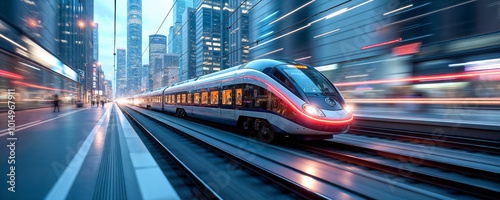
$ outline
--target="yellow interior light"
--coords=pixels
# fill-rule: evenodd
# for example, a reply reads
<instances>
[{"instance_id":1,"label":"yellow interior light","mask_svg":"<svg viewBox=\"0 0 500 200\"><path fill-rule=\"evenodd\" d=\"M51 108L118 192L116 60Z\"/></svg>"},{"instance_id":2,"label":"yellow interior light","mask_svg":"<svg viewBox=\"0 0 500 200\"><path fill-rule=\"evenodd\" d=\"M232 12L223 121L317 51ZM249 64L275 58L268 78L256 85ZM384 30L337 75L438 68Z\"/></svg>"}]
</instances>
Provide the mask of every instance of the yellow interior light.
<instances>
[{"instance_id":1,"label":"yellow interior light","mask_svg":"<svg viewBox=\"0 0 500 200\"><path fill-rule=\"evenodd\" d=\"M286 65L291 68L308 69L307 68L307 66L303 65Z\"/></svg>"}]
</instances>

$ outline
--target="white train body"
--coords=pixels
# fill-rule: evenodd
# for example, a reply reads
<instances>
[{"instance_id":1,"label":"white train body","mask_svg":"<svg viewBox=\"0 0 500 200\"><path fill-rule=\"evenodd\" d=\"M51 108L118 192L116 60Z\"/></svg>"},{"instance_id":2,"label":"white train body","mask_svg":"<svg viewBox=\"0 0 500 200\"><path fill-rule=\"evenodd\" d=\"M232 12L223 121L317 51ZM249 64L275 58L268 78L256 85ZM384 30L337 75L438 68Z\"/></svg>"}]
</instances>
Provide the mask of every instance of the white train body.
<instances>
[{"instance_id":1,"label":"white train body","mask_svg":"<svg viewBox=\"0 0 500 200\"><path fill-rule=\"evenodd\" d=\"M264 122L270 124L274 132L279 134L294 135L304 139L319 139L330 138L335 134L345 133L349 128L354 116L346 110L346 105L343 98L336 88L322 75L313 68L295 62L268 60L257 60L244 65L231 68L154 91L134 96L135 104L142 107L183 115L235 126L242 126L246 129L252 126L256 131L261 127L256 122L260 123Z\"/></svg>"}]
</instances>

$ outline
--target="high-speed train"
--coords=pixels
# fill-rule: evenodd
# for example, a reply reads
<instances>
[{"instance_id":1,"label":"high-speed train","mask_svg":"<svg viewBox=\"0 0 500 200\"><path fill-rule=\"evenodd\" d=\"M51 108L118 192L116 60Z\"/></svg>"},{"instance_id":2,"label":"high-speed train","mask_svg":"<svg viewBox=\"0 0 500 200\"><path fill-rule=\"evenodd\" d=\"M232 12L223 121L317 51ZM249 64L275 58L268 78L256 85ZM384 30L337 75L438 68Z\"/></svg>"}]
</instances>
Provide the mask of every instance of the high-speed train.
<instances>
[{"instance_id":1,"label":"high-speed train","mask_svg":"<svg viewBox=\"0 0 500 200\"><path fill-rule=\"evenodd\" d=\"M261 59L189 80L153 91L133 96L129 101L140 107L173 113L180 116L187 116L240 127L245 130L255 133L258 139L264 142L270 143L282 136L293 136L304 140L325 139L332 138L333 135L347 132L353 119L353 115L341 94L332 83L314 68L295 61Z\"/></svg>"}]
</instances>

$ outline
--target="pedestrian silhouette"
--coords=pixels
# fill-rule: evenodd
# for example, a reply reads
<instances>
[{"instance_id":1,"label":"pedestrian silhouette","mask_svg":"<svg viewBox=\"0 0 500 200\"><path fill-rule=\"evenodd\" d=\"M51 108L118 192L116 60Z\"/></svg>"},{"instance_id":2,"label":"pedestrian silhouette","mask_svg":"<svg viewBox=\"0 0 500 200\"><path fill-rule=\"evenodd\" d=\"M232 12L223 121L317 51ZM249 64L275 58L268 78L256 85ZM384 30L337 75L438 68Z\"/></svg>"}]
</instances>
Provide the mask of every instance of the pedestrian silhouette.
<instances>
[{"instance_id":1,"label":"pedestrian silhouette","mask_svg":"<svg viewBox=\"0 0 500 200\"><path fill-rule=\"evenodd\" d=\"M59 99L57 94L55 94L54 97L54 102L53 100L54 106L54 112L56 112L56 108L58 113L60 111L59 106Z\"/></svg>"}]
</instances>

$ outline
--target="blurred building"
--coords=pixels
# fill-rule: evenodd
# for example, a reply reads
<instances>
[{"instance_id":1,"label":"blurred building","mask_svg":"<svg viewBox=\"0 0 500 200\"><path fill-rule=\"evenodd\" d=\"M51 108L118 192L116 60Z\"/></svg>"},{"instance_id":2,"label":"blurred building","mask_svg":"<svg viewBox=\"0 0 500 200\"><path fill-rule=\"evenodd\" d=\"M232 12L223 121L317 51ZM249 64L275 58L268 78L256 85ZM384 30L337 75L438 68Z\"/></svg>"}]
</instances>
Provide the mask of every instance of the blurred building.
<instances>
[{"instance_id":1,"label":"blurred building","mask_svg":"<svg viewBox=\"0 0 500 200\"><path fill-rule=\"evenodd\" d=\"M153 90L166 86L168 86L179 81L179 69L178 62L176 62L178 55L176 54L165 54L160 58L156 59L154 68L155 72L153 76Z\"/></svg>"},{"instance_id":2,"label":"blurred building","mask_svg":"<svg viewBox=\"0 0 500 200\"><path fill-rule=\"evenodd\" d=\"M93 33L95 24L93 18L94 5L93 0L85 0L81 1L60 1L59 12L57 12L60 16L57 24L60 30L59 45L60 46L59 53L60 57L76 70L83 73L83 94L82 98L87 101L89 100L89 95L92 91L92 66L94 62L94 58L93 54L94 44ZM43 18L45 18L46 14L42 14Z\"/></svg>"},{"instance_id":3,"label":"blurred building","mask_svg":"<svg viewBox=\"0 0 500 200\"><path fill-rule=\"evenodd\" d=\"M127 89L127 74L126 53L126 49L124 48L118 48L117 51L117 63L116 70L117 68L116 77L117 82L116 89L116 96L118 97L122 97L127 95L128 94Z\"/></svg>"},{"instance_id":4,"label":"blurred building","mask_svg":"<svg viewBox=\"0 0 500 200\"><path fill-rule=\"evenodd\" d=\"M185 53L182 57L180 68L180 80L187 80L196 77L196 47L195 49L196 43L196 19L194 16L197 9L191 8L187 8L183 15L183 19L182 24L184 24L184 27L181 32L182 38L182 52Z\"/></svg>"},{"instance_id":5,"label":"blurred building","mask_svg":"<svg viewBox=\"0 0 500 200\"><path fill-rule=\"evenodd\" d=\"M150 35L149 38L149 62L148 77L147 90L152 90L153 88L153 78L154 68L153 70L154 65L154 61L161 56L166 53L166 36L157 34L158 35Z\"/></svg>"},{"instance_id":6,"label":"blurred building","mask_svg":"<svg viewBox=\"0 0 500 200\"><path fill-rule=\"evenodd\" d=\"M127 0L127 91L132 93L136 93L140 90L142 61L142 0Z\"/></svg>"},{"instance_id":7,"label":"blurred building","mask_svg":"<svg viewBox=\"0 0 500 200\"><path fill-rule=\"evenodd\" d=\"M106 93L106 98L109 100L113 99L113 94L112 90L113 86L112 85L112 81L110 80L105 80L105 86L106 90L105 95Z\"/></svg>"},{"instance_id":8,"label":"blurred building","mask_svg":"<svg viewBox=\"0 0 500 200\"><path fill-rule=\"evenodd\" d=\"M92 24L93 30L93 58L94 62L100 61L99 60L99 47L98 30L98 23L94 23Z\"/></svg>"},{"instance_id":9,"label":"blurred building","mask_svg":"<svg viewBox=\"0 0 500 200\"><path fill-rule=\"evenodd\" d=\"M449 97L470 96L480 96L478 91L493 83L491 78L483 78L475 80L439 80L422 82L394 81L382 84L362 84L372 80L397 80L410 77L432 76L494 70L491 66L495 59L500 58L499 49L500 14L498 15L498 2L485 0L475 1L460 0L444 1L381 1L357 0L348 2L326 1L307 1L291 0L284 4L278 1L272 1L260 4L249 12L250 42L250 59L264 58L287 59L303 62L315 66L334 83L350 83L350 86L339 86L344 95L349 98L370 98L409 95L416 92L424 96L445 96ZM252 0L253 5L260 1Z\"/></svg>"},{"instance_id":10,"label":"blurred building","mask_svg":"<svg viewBox=\"0 0 500 200\"><path fill-rule=\"evenodd\" d=\"M148 89L149 79L149 64L144 64L141 69L141 91L139 92L144 92L150 90Z\"/></svg>"},{"instance_id":11,"label":"blurred building","mask_svg":"<svg viewBox=\"0 0 500 200\"><path fill-rule=\"evenodd\" d=\"M93 46L92 35L93 13L93 0L72 1L40 0L27 1L15 0L4 1L0 7L0 19L2 22L2 31L10 31L10 34L1 33L11 41L16 41L29 51L22 53L19 51L11 53L21 53L20 55L31 60L22 63L30 62L30 66L38 66L33 69L43 66L37 73L26 72L26 73L35 75L31 78L25 77L24 84L30 83L52 89L43 90L38 88L37 93L29 91L36 89L28 86L23 87L25 94L30 96L30 99L45 99L46 97L40 96L44 91L48 93L55 92L62 96L67 94L69 99L87 99L84 97L91 88L92 60L92 52ZM75 91L77 95L70 93L61 91ZM11 62L4 59L0 58L5 62ZM16 87L21 91L21 86ZM3 46L3 50L8 50ZM7 71L13 71L12 68ZM7 85L5 82L1 85ZM55 72L55 74L48 73Z\"/></svg>"}]
</instances>

